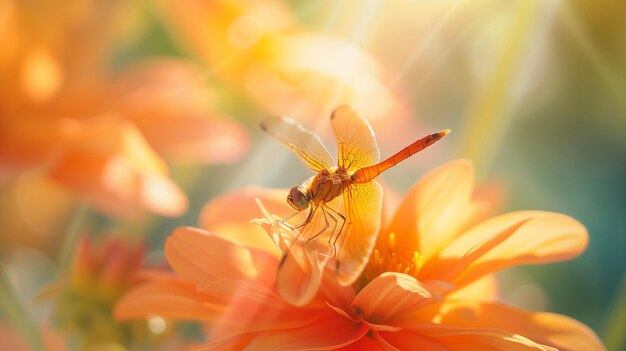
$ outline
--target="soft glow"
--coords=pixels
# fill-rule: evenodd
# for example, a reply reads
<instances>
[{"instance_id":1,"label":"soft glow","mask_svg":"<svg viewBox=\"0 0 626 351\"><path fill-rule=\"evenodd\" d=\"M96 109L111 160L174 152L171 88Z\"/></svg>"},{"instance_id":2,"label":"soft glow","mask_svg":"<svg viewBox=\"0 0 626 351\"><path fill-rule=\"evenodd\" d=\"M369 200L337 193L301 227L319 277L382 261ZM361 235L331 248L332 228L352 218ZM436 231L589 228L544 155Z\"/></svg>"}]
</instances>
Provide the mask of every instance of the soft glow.
<instances>
[{"instance_id":1,"label":"soft glow","mask_svg":"<svg viewBox=\"0 0 626 351\"><path fill-rule=\"evenodd\" d=\"M49 51L42 49L33 49L25 56L22 68L21 85L25 92L36 102L42 102L47 100L53 96L59 89L63 78L63 73L61 68L56 60Z\"/></svg>"},{"instance_id":2,"label":"soft glow","mask_svg":"<svg viewBox=\"0 0 626 351\"><path fill-rule=\"evenodd\" d=\"M147 324L150 331L155 334L160 334L164 332L166 330L167 326L167 322L161 317L157 315L152 315L147 318Z\"/></svg>"},{"instance_id":3,"label":"soft glow","mask_svg":"<svg viewBox=\"0 0 626 351\"><path fill-rule=\"evenodd\" d=\"M242 49L248 48L254 45L259 41L263 34L263 24L259 19L252 15L243 15L235 20L228 29L228 35L231 42L235 47Z\"/></svg>"}]
</instances>

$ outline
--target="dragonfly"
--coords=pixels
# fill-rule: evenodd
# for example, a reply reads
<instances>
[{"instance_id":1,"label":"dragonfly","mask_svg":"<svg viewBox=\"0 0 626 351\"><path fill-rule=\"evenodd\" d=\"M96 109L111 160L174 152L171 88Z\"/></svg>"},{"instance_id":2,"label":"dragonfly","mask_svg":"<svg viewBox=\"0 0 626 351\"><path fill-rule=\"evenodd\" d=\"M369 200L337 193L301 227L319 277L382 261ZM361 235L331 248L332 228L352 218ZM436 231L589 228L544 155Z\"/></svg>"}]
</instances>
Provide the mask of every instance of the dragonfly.
<instances>
[{"instance_id":1,"label":"dragonfly","mask_svg":"<svg viewBox=\"0 0 626 351\"><path fill-rule=\"evenodd\" d=\"M284 218L283 223L299 213L306 213L306 217L302 223L287 226L303 234L307 226L316 227L315 232L311 233L304 240L305 245L312 242L323 234L327 235L331 254L335 259L335 269L338 281L343 285L349 285L353 283L364 268L373 249L379 228L383 193L381 185L373 179L395 165L440 140L451 131L448 129L426 135L383 161L379 162L380 154L371 125L361 114L348 105L341 105L332 112L330 120L336 139L338 148L338 162L336 163L317 135L288 117L271 117L261 122L261 128L292 151L316 174L302 183L291 188L285 201L295 210L294 215Z\"/></svg>"}]
</instances>

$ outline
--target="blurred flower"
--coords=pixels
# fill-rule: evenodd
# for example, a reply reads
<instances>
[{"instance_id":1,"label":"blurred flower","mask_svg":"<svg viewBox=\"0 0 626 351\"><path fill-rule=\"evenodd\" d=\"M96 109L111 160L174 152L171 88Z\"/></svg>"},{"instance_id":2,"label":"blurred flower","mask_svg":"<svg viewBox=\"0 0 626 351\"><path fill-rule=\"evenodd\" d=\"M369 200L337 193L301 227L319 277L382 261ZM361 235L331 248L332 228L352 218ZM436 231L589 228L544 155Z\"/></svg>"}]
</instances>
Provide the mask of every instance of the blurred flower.
<instances>
[{"instance_id":1,"label":"blurred flower","mask_svg":"<svg viewBox=\"0 0 626 351\"><path fill-rule=\"evenodd\" d=\"M67 338L77 340L83 349L102 348L117 345L134 346L132 345L154 346L156 341L165 341L164 336L171 334L172 328L164 319L156 315L147 316L146 320L120 323L115 320L112 313L114 305L120 296L141 279L141 270L144 256L144 246L140 244L132 244L116 236L109 236L101 243L96 243L84 235L78 243L73 262L69 271L41 295L41 299L49 299L53 301L52 325L60 331L64 332Z\"/></svg>"},{"instance_id":2,"label":"blurred flower","mask_svg":"<svg viewBox=\"0 0 626 351\"><path fill-rule=\"evenodd\" d=\"M222 0L214 1L172 1L164 0L160 9L166 22L183 45L202 59L222 81L241 92L271 113L304 116L309 119L324 116L333 107L341 103L347 103L368 111L373 119L397 115L402 108L398 102L398 97L386 82L386 78L378 64L371 56L356 46L336 37L306 30L299 25L286 4L279 0L245 1Z\"/></svg>"},{"instance_id":3,"label":"blurred flower","mask_svg":"<svg viewBox=\"0 0 626 351\"><path fill-rule=\"evenodd\" d=\"M200 78L202 73L190 64L179 60L150 59L110 75L105 65L115 47L117 26L132 6L117 2L68 2L46 1L35 4L13 1L3 2L0 29L9 40L0 54L0 73L4 78L0 84L0 179L6 181L26 171L35 171L57 181L86 198L102 211L115 215L131 215L142 209L165 215L179 215L187 208L186 194L169 178L163 156L196 162L228 162L241 155L246 146L246 137L239 127L218 117L211 107L210 94Z\"/></svg>"},{"instance_id":4,"label":"blurred flower","mask_svg":"<svg viewBox=\"0 0 626 351\"><path fill-rule=\"evenodd\" d=\"M534 211L515 212L484 220L489 208L478 198L472 198L473 170L469 161L457 161L445 165L424 176L408 193L390 221L384 218L376 249L357 283L352 286L341 286L335 280L333 271L326 269L322 277L319 291L307 305L299 306L290 305L278 293L275 274L282 253L256 228L246 221L254 214L254 198L260 199L269 213L282 216L289 211L283 199L285 190L246 189L214 199L203 210L201 223L209 231L188 227L179 228L167 239L165 250L167 259L177 275L154 276L124 296L116 307L116 316L121 319L142 318L152 313L174 318L198 320L208 324L209 342L199 349L268 349L279 345L286 349L340 349L553 350L604 350L603 346L590 329L576 321L560 315L519 310L496 301L492 273L512 265L545 263L574 257L584 249L588 238L585 228L572 218L554 213ZM302 284L294 277L294 287ZM210 232L219 229L219 236Z\"/></svg>"}]
</instances>

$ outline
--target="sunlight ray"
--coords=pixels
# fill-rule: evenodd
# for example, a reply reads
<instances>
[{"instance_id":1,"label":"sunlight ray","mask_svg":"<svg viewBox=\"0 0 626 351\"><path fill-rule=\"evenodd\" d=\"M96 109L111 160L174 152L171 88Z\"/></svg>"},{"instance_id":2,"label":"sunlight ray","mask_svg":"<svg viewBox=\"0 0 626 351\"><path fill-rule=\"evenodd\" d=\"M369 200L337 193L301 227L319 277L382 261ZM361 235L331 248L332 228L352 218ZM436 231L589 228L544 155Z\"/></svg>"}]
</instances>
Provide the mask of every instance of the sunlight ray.
<instances>
[{"instance_id":1,"label":"sunlight ray","mask_svg":"<svg viewBox=\"0 0 626 351\"><path fill-rule=\"evenodd\" d=\"M562 10L562 17L567 29L577 44L580 45L580 49L590 62L592 67L596 70L598 74L605 82L617 99L622 108L626 109L626 80L618 78L623 76L611 65L609 61L596 46L590 37L588 32L584 29L575 13L567 1L563 1Z\"/></svg>"}]
</instances>

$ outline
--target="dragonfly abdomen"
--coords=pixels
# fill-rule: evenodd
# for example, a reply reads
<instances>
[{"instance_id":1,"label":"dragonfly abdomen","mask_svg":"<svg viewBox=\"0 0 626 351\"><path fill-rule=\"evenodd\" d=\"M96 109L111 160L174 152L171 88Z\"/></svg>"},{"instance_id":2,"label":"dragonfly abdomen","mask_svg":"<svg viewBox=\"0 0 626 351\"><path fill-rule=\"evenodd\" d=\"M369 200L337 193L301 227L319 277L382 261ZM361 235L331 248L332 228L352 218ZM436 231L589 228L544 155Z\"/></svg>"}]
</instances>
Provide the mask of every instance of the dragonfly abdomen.
<instances>
[{"instance_id":1,"label":"dragonfly abdomen","mask_svg":"<svg viewBox=\"0 0 626 351\"><path fill-rule=\"evenodd\" d=\"M370 181L386 170L438 141L451 132L447 129L442 131L430 134L419 139L410 145L404 148L392 156L377 164L367 167L362 168L353 173L351 177L352 182L361 183Z\"/></svg>"}]
</instances>

